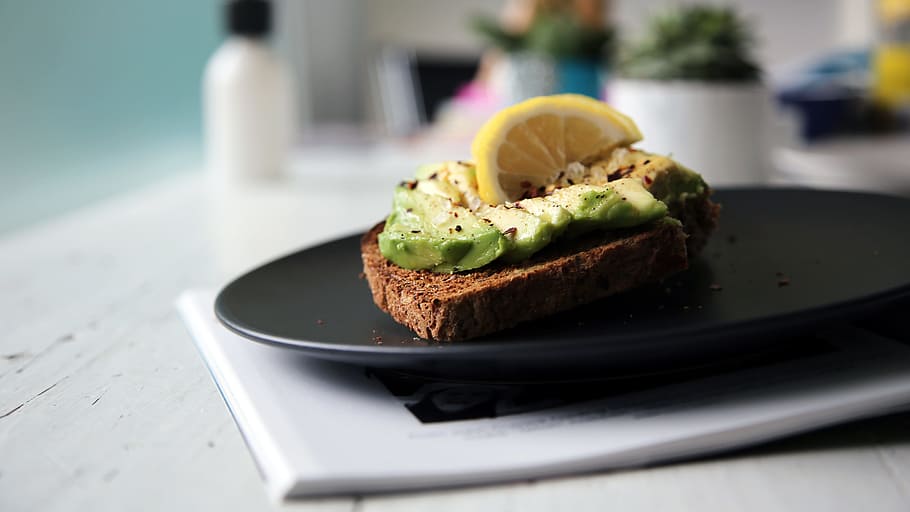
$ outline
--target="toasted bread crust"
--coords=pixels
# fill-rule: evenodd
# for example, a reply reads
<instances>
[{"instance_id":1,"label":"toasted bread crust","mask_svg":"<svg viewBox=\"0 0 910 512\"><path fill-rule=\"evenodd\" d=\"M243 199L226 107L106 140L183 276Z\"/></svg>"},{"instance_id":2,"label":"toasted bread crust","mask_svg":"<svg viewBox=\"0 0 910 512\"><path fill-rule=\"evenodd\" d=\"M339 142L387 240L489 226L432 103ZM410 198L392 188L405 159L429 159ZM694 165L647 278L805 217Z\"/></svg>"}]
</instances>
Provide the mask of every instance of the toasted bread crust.
<instances>
[{"instance_id":1,"label":"toasted bread crust","mask_svg":"<svg viewBox=\"0 0 910 512\"><path fill-rule=\"evenodd\" d=\"M385 223L380 223L364 235L361 242L364 271L377 306L422 337L433 340L454 341L477 337L514 326L522 322L551 315L650 282L656 281L687 268L686 235L678 223L658 222L644 228L614 233L597 233L548 247L528 260L517 264L496 263L477 270L455 274L442 274L404 269L387 260L380 252L377 238Z\"/></svg>"},{"instance_id":2,"label":"toasted bread crust","mask_svg":"<svg viewBox=\"0 0 910 512\"><path fill-rule=\"evenodd\" d=\"M710 189L708 195L688 199L681 203L671 204L669 215L681 221L688 237L687 241L688 253L690 259L698 255L705 246L710 236L717 227L721 206L710 199Z\"/></svg>"}]
</instances>

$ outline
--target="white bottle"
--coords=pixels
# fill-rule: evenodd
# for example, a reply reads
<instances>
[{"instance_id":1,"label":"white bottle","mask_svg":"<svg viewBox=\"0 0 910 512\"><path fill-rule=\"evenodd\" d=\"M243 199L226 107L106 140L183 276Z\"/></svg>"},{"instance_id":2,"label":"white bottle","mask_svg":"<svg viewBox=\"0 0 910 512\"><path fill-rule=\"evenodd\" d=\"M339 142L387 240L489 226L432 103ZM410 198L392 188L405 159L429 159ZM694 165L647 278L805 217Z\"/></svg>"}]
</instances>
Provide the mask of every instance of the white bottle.
<instances>
[{"instance_id":1,"label":"white bottle","mask_svg":"<svg viewBox=\"0 0 910 512\"><path fill-rule=\"evenodd\" d=\"M267 44L266 39L270 30L271 20L270 4L264 0L230 0L226 6L227 22L229 37L211 57L206 67L203 86L207 170L217 184L230 184L280 177L287 172L296 130L293 85L290 70Z\"/></svg>"}]
</instances>

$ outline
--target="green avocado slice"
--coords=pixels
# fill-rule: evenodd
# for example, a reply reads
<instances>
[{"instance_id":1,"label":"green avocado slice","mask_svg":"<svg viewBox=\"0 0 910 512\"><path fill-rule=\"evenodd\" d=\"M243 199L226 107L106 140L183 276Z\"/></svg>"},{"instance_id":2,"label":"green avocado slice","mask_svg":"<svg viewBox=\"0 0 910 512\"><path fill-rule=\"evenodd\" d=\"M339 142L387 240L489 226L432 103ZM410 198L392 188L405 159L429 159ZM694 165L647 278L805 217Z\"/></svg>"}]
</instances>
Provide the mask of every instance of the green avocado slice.
<instances>
[{"instance_id":1,"label":"green avocado slice","mask_svg":"<svg viewBox=\"0 0 910 512\"><path fill-rule=\"evenodd\" d=\"M416 186L405 185L396 188L393 205L393 211L387 220L384 230L379 236L380 250L384 256L401 267L411 269L427 269L437 272L454 272L482 267L501 256L506 250L508 245L504 235L492 225L484 222L468 209L457 205L449 198L420 191Z\"/></svg>"},{"instance_id":2,"label":"green avocado slice","mask_svg":"<svg viewBox=\"0 0 910 512\"><path fill-rule=\"evenodd\" d=\"M643 186L640 178L618 179L602 185L579 184L556 189L550 195L494 206L482 204L471 209L466 207L474 169L466 164L448 162L422 168L417 172L418 180L401 184L395 191L393 209L379 238L380 250L385 257L403 268L449 273L480 268L499 258L510 263L525 260L561 236L573 236L595 230L621 229L644 224L667 215L667 205L656 198Z\"/></svg>"},{"instance_id":3,"label":"green avocado slice","mask_svg":"<svg viewBox=\"0 0 910 512\"><path fill-rule=\"evenodd\" d=\"M560 206L573 215L568 228L570 235L577 235L599 229L620 229L644 224L666 215L667 206L652 195L635 179L621 179L602 186L582 184L556 190L545 199Z\"/></svg>"},{"instance_id":4,"label":"green avocado slice","mask_svg":"<svg viewBox=\"0 0 910 512\"><path fill-rule=\"evenodd\" d=\"M487 220L505 236L507 243L507 251L502 255L503 261L515 262L524 260L550 243L554 235L555 229L554 225L545 218L535 215L515 206L508 207L503 205L499 205L495 207L486 206L476 212L483 220Z\"/></svg>"}]
</instances>

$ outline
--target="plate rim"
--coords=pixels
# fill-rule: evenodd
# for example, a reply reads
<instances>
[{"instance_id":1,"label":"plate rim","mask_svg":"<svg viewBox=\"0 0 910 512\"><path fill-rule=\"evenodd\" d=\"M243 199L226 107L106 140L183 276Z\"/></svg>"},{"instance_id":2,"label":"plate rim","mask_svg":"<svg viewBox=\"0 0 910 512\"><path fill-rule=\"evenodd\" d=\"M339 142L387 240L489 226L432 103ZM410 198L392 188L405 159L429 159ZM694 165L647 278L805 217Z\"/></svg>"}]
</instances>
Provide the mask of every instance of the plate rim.
<instances>
[{"instance_id":1,"label":"plate rim","mask_svg":"<svg viewBox=\"0 0 910 512\"><path fill-rule=\"evenodd\" d=\"M402 356L419 356L444 353L457 354L487 355L501 351L506 346L511 349L537 349L544 348L554 350L579 347L594 343L604 343L609 337L593 335L561 341L558 347L548 341L506 340L486 340L482 338L455 342L438 342L414 336L431 344L426 346L360 345L342 345L317 341L292 339L279 336L259 336L247 331L224 318L219 312L220 292L215 302L215 314L220 323L229 330L249 340L269 345L317 353L337 353L365 355ZM729 322L708 328L694 327L679 329L668 329L618 337L611 347L624 344L633 345L645 338L656 336L671 344L696 337L713 339L727 337L734 333L746 330L759 334L787 330L781 328L749 329L755 325L768 324L771 318L776 325L784 324L793 329L823 322L827 319L839 317L845 318L859 316L864 310L873 310L878 307L910 297L910 283L877 293L779 315L768 315L739 322ZM670 339L667 332L680 333ZM809 314L812 319L799 320ZM703 335L701 331L710 331L710 335Z\"/></svg>"},{"instance_id":2,"label":"plate rim","mask_svg":"<svg viewBox=\"0 0 910 512\"><path fill-rule=\"evenodd\" d=\"M228 290L241 280L265 267L307 251L315 250L327 245L360 238L364 232L348 232L348 234L320 241L271 260L233 279L218 292L214 305L214 313L219 322L232 332L250 340L268 345L298 350L315 356L350 355L386 358L415 357L432 359L444 354L452 357L469 355L478 357L499 354L505 347L509 350L532 350L538 353L554 350L576 349L609 340L612 336L595 334L562 340L558 345L545 341L479 339L454 342L435 342L418 336L412 332L414 338L429 343L421 346L341 344L268 335L263 335L232 321L229 315L224 314L223 298ZM745 331L761 334L799 329L840 317L855 317L888 303L910 298L910 281L874 293L814 306L783 314L754 317L741 321L727 322L709 327L694 325L630 334L614 337L609 345L613 349L625 345L633 346L647 338L658 337L671 344L694 338L721 338ZM759 192L802 193L829 195L865 196L910 204L910 199L900 196L859 191L825 190L788 186L744 186L740 187L722 187L715 190L721 194L728 192L751 193ZM760 328L764 324L770 324L771 319L776 327Z\"/></svg>"}]
</instances>

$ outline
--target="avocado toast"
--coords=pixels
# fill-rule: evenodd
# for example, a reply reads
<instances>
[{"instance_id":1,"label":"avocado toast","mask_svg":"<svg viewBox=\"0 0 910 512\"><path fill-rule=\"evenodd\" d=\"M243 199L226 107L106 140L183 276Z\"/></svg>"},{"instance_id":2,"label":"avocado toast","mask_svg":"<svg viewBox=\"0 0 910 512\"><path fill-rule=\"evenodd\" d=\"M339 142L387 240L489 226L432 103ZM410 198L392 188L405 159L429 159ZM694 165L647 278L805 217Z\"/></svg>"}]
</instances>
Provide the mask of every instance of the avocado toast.
<instances>
[{"instance_id":1,"label":"avocado toast","mask_svg":"<svg viewBox=\"0 0 910 512\"><path fill-rule=\"evenodd\" d=\"M475 140L475 162L445 162L420 167L413 178L395 188L392 214L363 237L361 247L365 273L376 305L426 339L450 341L477 337L566 310L665 277L686 268L689 255L700 250L716 223L719 207L709 200L710 190L699 175L668 158L629 148L640 136L632 121L594 100L545 96L525 103L534 106L529 115L525 104L510 108L489 122ZM527 127L553 125L554 112L563 114L556 137L534 132ZM501 136L504 129L510 137L519 129L534 136L518 140ZM526 152L515 160L516 149Z\"/></svg>"},{"instance_id":2,"label":"avocado toast","mask_svg":"<svg viewBox=\"0 0 910 512\"><path fill-rule=\"evenodd\" d=\"M508 328L529 320L545 317L649 282L653 282L686 268L685 236L676 224L665 222L646 230L622 231L603 236L592 235L550 248L519 264L493 264L471 272L447 274L403 269L385 258L378 249L377 238L384 225L376 226L362 238L362 254L365 272L376 305L420 336L431 340L454 341L473 338Z\"/></svg>"}]
</instances>

